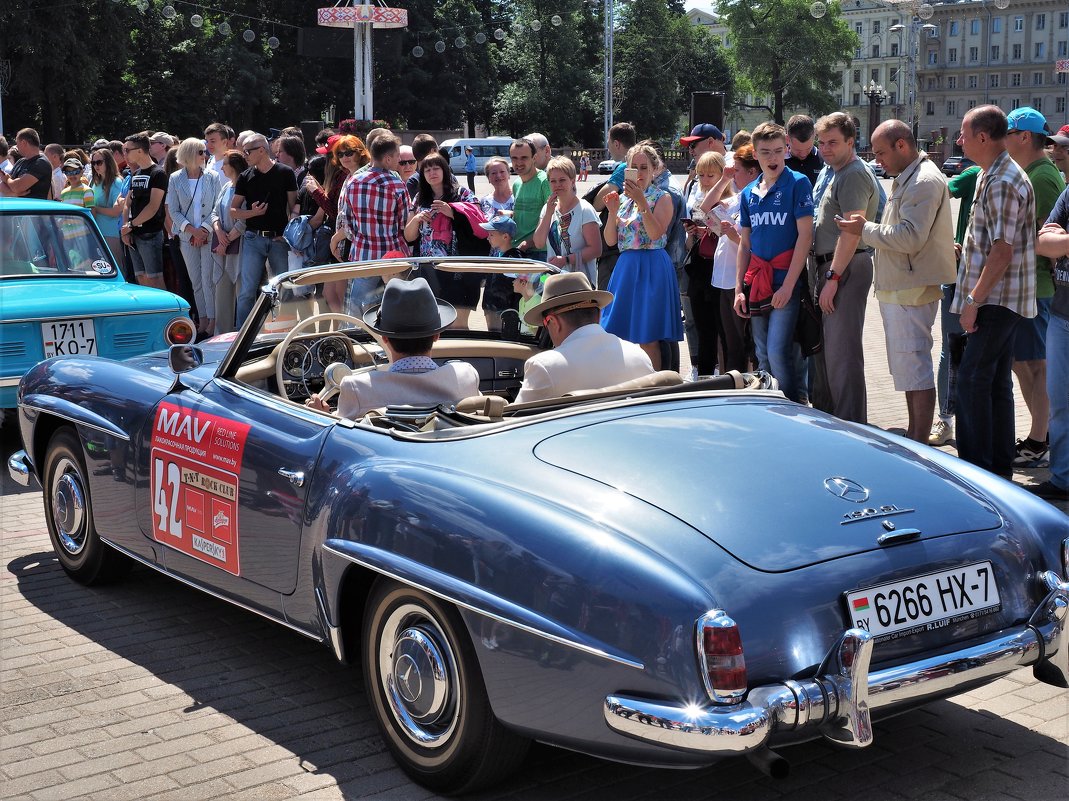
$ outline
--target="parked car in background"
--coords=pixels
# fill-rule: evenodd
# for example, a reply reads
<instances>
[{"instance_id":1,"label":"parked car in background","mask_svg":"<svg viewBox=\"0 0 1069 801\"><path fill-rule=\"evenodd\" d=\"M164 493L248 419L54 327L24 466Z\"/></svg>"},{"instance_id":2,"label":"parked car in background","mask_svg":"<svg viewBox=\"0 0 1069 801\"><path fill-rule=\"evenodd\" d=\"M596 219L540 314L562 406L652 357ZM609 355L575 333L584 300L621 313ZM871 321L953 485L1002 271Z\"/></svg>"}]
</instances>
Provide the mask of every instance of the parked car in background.
<instances>
[{"instance_id":1,"label":"parked car in background","mask_svg":"<svg viewBox=\"0 0 1069 801\"><path fill-rule=\"evenodd\" d=\"M20 382L20 429L25 449L8 460L13 479L42 483L47 526L59 564L74 581L90 584L117 578L134 561L291 628L360 667L368 702L391 754L413 779L438 792L462 793L506 778L534 739L610 759L652 766L697 767L743 753L772 775L783 775L787 762L769 748L820 737L848 749L873 743L873 720L978 687L1025 666L1054 687L1069 685L1066 611L1069 606L1069 517L1022 488L929 446L789 402L765 376L731 373L689 384L671 370L614 386L518 404L512 400L540 340L512 325L497 333L449 327L432 346L434 361L466 360L480 374L482 395L433 406L388 406L351 421L304 405L311 392L330 398L346 374L380 370L384 347L364 323L378 320L373 308L331 313L310 287L359 279L404 280L418 273L439 288L465 273L539 273L555 269L526 259L416 258L310 268L276 277L266 285L244 329L233 335L121 362L73 355L40 363ZM122 628L124 612L92 594L105 627ZM80 604L79 593L64 590L65 603ZM773 452L777 481L765 480Z\"/></svg>"},{"instance_id":2,"label":"parked car in background","mask_svg":"<svg viewBox=\"0 0 1069 801\"><path fill-rule=\"evenodd\" d=\"M615 168L618 162L613 159L606 159L598 163L598 173L605 175L611 174Z\"/></svg>"},{"instance_id":3,"label":"parked car in background","mask_svg":"<svg viewBox=\"0 0 1069 801\"><path fill-rule=\"evenodd\" d=\"M189 318L189 303L172 292L126 283L89 210L49 201L0 198L0 409L15 408L18 380L36 363L55 356L101 356L116 360L136 356L175 344L192 342L195 332Z\"/></svg>"},{"instance_id":4,"label":"parked car in background","mask_svg":"<svg viewBox=\"0 0 1069 801\"><path fill-rule=\"evenodd\" d=\"M476 171L481 174L487 160L493 157L502 158L511 165L509 149L513 139L509 137L488 137L486 138L462 138L445 140L440 145L440 151L447 152L451 171L456 175L464 176L465 172L466 158L466 149L471 146L476 162Z\"/></svg>"},{"instance_id":5,"label":"parked car in background","mask_svg":"<svg viewBox=\"0 0 1069 801\"><path fill-rule=\"evenodd\" d=\"M951 177L959 174L969 167L976 163L963 156L950 156L944 162L942 166L942 171L946 176Z\"/></svg>"},{"instance_id":6,"label":"parked car in background","mask_svg":"<svg viewBox=\"0 0 1069 801\"><path fill-rule=\"evenodd\" d=\"M878 178L885 178L887 174L885 169L879 164L875 158L865 163Z\"/></svg>"}]
</instances>

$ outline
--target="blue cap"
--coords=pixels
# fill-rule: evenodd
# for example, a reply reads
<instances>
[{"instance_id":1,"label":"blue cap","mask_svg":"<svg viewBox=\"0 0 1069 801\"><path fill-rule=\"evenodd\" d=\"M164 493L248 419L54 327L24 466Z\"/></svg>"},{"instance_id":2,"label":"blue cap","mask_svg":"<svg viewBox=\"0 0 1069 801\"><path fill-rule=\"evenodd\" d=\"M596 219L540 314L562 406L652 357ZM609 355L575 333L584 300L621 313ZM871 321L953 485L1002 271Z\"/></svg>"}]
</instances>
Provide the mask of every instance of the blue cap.
<instances>
[{"instance_id":1,"label":"blue cap","mask_svg":"<svg viewBox=\"0 0 1069 801\"><path fill-rule=\"evenodd\" d=\"M725 137L721 130L713 124L709 123L704 123L695 126L692 130L690 136L683 137L679 140L681 146L687 146L695 142L705 139L712 138L720 141L724 141Z\"/></svg>"},{"instance_id":2,"label":"blue cap","mask_svg":"<svg viewBox=\"0 0 1069 801\"><path fill-rule=\"evenodd\" d=\"M489 222L479 224L481 228L487 231L493 231L507 234L511 237L515 237L517 229L516 224L512 218L501 215L493 217Z\"/></svg>"},{"instance_id":3,"label":"blue cap","mask_svg":"<svg viewBox=\"0 0 1069 801\"><path fill-rule=\"evenodd\" d=\"M1010 112L1008 116L1008 131L1026 131L1045 136L1051 133L1047 127L1045 117L1038 111L1030 107L1020 107Z\"/></svg>"}]
</instances>

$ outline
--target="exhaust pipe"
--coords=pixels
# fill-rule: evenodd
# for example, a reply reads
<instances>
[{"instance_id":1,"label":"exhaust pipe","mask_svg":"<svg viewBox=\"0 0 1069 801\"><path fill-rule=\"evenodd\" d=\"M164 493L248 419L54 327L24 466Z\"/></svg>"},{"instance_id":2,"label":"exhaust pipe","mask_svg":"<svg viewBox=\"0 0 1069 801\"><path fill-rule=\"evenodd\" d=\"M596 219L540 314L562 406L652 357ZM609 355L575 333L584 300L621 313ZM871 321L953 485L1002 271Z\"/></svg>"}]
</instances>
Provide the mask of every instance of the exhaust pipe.
<instances>
[{"instance_id":1,"label":"exhaust pipe","mask_svg":"<svg viewBox=\"0 0 1069 801\"><path fill-rule=\"evenodd\" d=\"M746 753L747 759L767 776L778 780L787 778L790 772L790 762L766 746Z\"/></svg>"}]
</instances>

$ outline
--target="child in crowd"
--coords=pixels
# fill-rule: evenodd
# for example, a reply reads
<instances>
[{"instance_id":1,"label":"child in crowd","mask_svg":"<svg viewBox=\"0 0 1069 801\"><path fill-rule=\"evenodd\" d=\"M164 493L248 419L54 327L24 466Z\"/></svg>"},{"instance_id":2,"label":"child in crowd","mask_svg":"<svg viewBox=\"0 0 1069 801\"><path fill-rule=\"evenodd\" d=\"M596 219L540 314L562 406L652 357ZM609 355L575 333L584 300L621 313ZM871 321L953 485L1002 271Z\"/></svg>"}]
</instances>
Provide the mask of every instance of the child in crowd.
<instances>
[{"instance_id":1,"label":"child in crowd","mask_svg":"<svg viewBox=\"0 0 1069 801\"><path fill-rule=\"evenodd\" d=\"M502 327L501 314L508 309L517 310L520 298L513 286L509 276L502 274L489 274L487 279L482 302L488 330L493 331L500 331ZM490 247L489 257L506 258L524 258L524 254L512 245L516 232L516 224L511 217L499 214L485 223L480 223L480 227L486 231Z\"/></svg>"},{"instance_id":2,"label":"child in crowd","mask_svg":"<svg viewBox=\"0 0 1069 801\"><path fill-rule=\"evenodd\" d=\"M94 207L95 199L93 191L85 179L84 166L77 158L72 157L66 160L63 165L62 170L66 180L66 185L63 189L60 196L61 202L86 208Z\"/></svg>"}]
</instances>

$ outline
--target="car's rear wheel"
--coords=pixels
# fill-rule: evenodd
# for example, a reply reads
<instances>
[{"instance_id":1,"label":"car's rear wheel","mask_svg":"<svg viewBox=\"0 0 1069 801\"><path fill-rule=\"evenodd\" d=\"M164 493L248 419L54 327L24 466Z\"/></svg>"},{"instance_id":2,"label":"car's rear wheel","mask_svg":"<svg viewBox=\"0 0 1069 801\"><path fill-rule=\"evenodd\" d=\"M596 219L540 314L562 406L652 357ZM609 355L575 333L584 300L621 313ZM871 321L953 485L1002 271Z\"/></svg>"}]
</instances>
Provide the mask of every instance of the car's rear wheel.
<instances>
[{"instance_id":1,"label":"car's rear wheel","mask_svg":"<svg viewBox=\"0 0 1069 801\"><path fill-rule=\"evenodd\" d=\"M530 741L505 728L493 715L468 633L454 608L425 593L384 579L377 582L366 607L363 634L363 666L367 694L388 746L403 770L415 781L438 792L451 794L471 791L489 785L512 771L525 756Z\"/></svg>"},{"instance_id":2,"label":"car's rear wheel","mask_svg":"<svg viewBox=\"0 0 1069 801\"><path fill-rule=\"evenodd\" d=\"M80 443L74 429L66 427L56 431L49 442L44 463L45 517L51 540L61 566L72 579L87 585L111 581L122 575L131 566L128 558L103 543L95 530L91 494Z\"/></svg>"}]
</instances>

